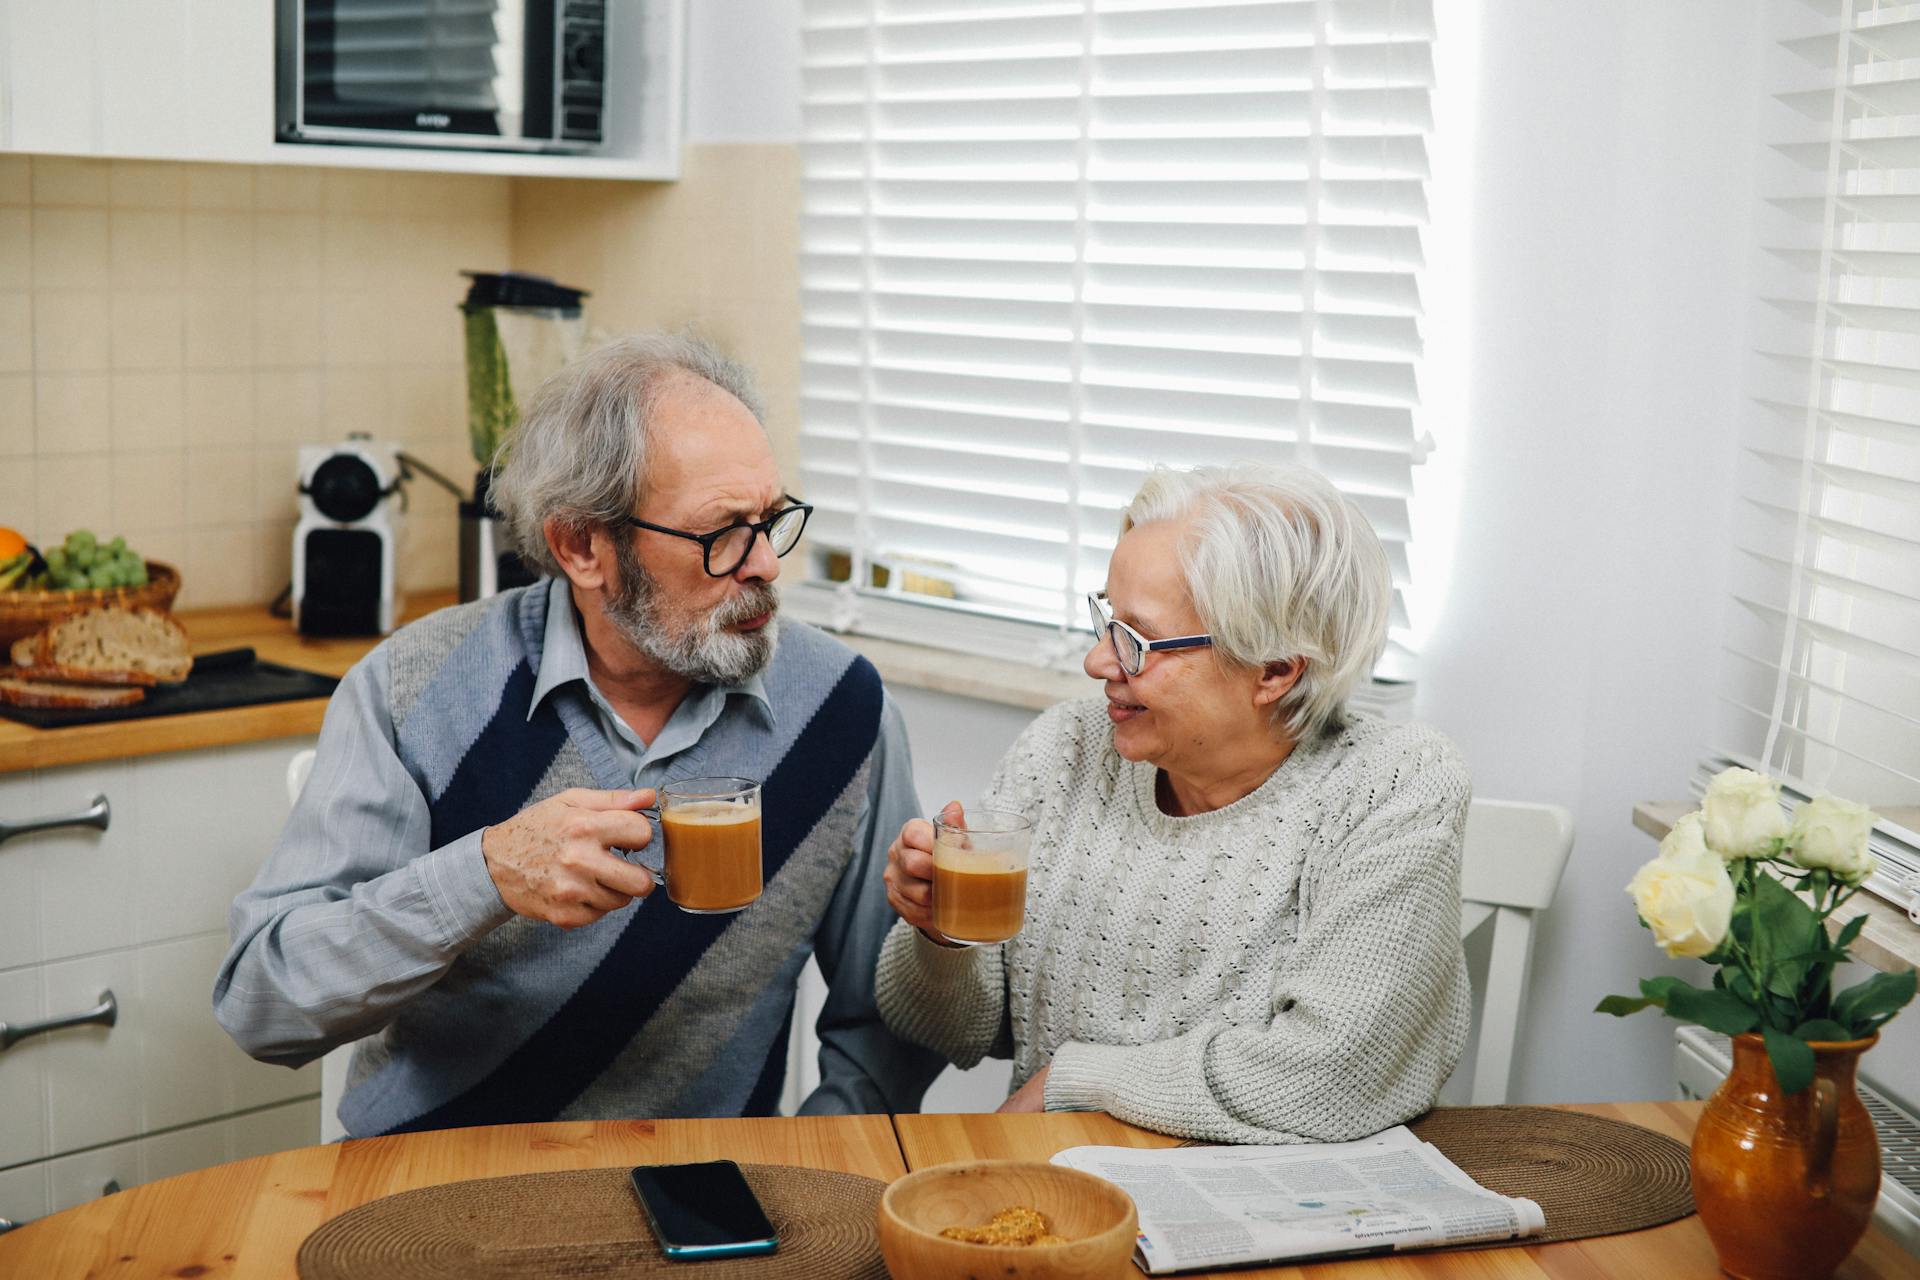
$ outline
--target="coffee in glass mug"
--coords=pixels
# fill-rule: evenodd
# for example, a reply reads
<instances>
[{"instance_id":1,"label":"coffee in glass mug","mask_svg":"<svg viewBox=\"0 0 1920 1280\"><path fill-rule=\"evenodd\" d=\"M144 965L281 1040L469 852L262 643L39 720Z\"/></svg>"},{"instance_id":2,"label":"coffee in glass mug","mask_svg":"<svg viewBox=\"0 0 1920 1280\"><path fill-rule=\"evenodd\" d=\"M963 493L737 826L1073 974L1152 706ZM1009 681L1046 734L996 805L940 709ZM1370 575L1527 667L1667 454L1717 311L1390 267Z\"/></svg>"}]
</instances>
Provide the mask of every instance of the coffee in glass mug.
<instances>
[{"instance_id":1,"label":"coffee in glass mug","mask_svg":"<svg viewBox=\"0 0 1920 1280\"><path fill-rule=\"evenodd\" d=\"M1000 943L1016 935L1023 926L1031 829L1031 822L1019 813L972 808L953 824L936 818L933 857L932 911L934 928L950 941L971 945Z\"/></svg>"},{"instance_id":2,"label":"coffee in glass mug","mask_svg":"<svg viewBox=\"0 0 1920 1280\"><path fill-rule=\"evenodd\" d=\"M742 778L704 778L669 782L660 791L660 819L665 848L663 880L670 900L685 911L697 914L718 914L739 911L760 897L763 886L761 835L761 784Z\"/></svg>"}]
</instances>

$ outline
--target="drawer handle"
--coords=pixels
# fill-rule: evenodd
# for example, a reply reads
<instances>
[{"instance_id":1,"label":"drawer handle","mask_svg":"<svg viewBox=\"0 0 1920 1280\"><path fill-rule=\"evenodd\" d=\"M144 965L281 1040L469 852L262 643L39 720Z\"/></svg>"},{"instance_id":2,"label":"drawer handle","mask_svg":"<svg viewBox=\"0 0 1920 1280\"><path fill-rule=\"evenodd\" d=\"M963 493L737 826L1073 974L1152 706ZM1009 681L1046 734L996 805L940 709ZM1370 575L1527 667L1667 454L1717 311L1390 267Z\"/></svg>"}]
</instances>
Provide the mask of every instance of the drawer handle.
<instances>
[{"instance_id":1,"label":"drawer handle","mask_svg":"<svg viewBox=\"0 0 1920 1280\"><path fill-rule=\"evenodd\" d=\"M30 1224L31 1220L13 1220L0 1216L0 1236ZM123 1188L118 1178L111 1178L102 1186L102 1197L120 1192Z\"/></svg>"},{"instance_id":2,"label":"drawer handle","mask_svg":"<svg viewBox=\"0 0 1920 1280\"><path fill-rule=\"evenodd\" d=\"M29 1037L61 1029L83 1025L115 1026L119 1006L111 990L104 990L99 997L100 1003L93 1009L36 1022L14 1024L0 1021L0 1052L8 1049L20 1041Z\"/></svg>"},{"instance_id":3,"label":"drawer handle","mask_svg":"<svg viewBox=\"0 0 1920 1280\"><path fill-rule=\"evenodd\" d=\"M108 829L111 813L108 799L105 794L96 794L86 809L76 814L46 817L18 822L0 821L0 842L19 836L51 829L73 826L94 827L103 832Z\"/></svg>"}]
</instances>

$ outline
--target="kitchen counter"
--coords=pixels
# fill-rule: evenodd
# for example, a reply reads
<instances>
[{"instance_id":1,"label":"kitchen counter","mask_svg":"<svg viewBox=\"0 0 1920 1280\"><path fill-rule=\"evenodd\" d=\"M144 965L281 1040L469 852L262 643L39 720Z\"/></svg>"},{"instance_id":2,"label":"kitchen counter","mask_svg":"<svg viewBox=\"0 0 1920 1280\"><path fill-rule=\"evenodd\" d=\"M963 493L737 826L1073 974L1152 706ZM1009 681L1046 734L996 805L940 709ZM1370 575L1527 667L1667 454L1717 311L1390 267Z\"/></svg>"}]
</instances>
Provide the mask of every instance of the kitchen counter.
<instances>
[{"instance_id":1,"label":"kitchen counter","mask_svg":"<svg viewBox=\"0 0 1920 1280\"><path fill-rule=\"evenodd\" d=\"M327 700L313 699L44 730L0 719L0 773L241 743L318 733ZM378 642L378 637L315 638L298 635L289 620L273 617L264 606L185 611L177 615L196 654L251 646L260 659L339 677ZM404 618L407 622L455 602L455 591L410 594Z\"/></svg>"}]
</instances>

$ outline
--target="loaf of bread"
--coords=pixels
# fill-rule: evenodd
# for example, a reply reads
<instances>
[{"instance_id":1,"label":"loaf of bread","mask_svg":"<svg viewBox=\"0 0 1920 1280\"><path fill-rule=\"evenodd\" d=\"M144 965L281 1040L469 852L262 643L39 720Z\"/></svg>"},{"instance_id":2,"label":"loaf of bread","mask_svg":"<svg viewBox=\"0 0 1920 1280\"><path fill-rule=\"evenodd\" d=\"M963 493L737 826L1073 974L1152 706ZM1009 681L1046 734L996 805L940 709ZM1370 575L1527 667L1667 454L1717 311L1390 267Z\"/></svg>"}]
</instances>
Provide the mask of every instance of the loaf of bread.
<instances>
[{"instance_id":1,"label":"loaf of bread","mask_svg":"<svg viewBox=\"0 0 1920 1280\"><path fill-rule=\"evenodd\" d=\"M67 617L33 636L29 662L21 663L22 645L14 645L15 675L27 678L95 684L146 685L184 681L193 665L186 633L169 615L155 610L104 606Z\"/></svg>"},{"instance_id":2,"label":"loaf of bread","mask_svg":"<svg viewBox=\"0 0 1920 1280\"><path fill-rule=\"evenodd\" d=\"M146 690L140 686L120 687L67 683L0 675L0 701L24 707L60 709L102 709L136 704L145 698Z\"/></svg>"}]
</instances>

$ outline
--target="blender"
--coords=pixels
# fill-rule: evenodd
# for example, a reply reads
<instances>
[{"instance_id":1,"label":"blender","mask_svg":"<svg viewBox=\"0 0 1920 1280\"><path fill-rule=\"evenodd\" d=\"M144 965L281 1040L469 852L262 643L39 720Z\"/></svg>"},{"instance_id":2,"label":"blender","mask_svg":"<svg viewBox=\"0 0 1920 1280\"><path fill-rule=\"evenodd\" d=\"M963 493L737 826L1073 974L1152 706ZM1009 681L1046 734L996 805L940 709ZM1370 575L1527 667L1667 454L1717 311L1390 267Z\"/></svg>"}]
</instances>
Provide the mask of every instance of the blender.
<instances>
[{"instance_id":1,"label":"blender","mask_svg":"<svg viewBox=\"0 0 1920 1280\"><path fill-rule=\"evenodd\" d=\"M460 502L460 600L473 601L536 579L510 548L488 493L491 472L519 415L519 399L529 397L543 381L583 352L588 335L580 301L588 292L560 284L546 277L516 272L463 272L472 282L463 303L469 435L477 470L471 500Z\"/></svg>"}]
</instances>

